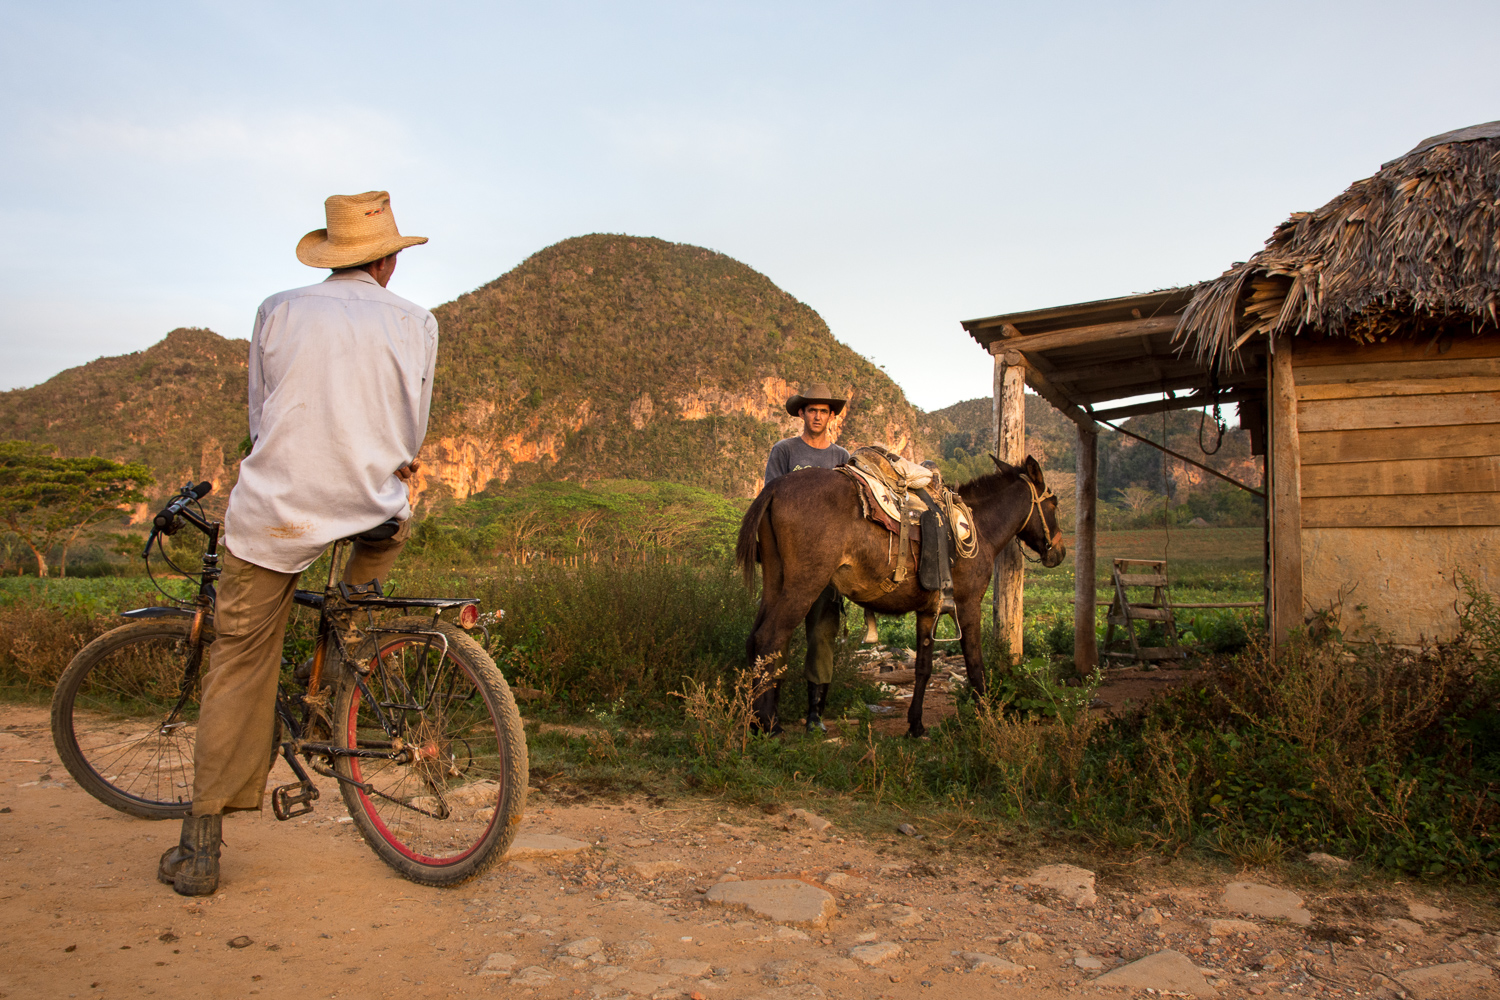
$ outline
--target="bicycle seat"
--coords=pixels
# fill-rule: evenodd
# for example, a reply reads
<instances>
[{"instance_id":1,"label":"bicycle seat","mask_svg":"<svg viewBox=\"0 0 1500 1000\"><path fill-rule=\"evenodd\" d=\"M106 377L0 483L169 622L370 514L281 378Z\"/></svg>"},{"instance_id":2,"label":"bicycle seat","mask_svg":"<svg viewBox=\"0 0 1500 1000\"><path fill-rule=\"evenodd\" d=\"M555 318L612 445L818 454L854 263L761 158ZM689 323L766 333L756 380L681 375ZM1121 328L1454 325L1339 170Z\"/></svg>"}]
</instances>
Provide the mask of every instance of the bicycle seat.
<instances>
[{"instance_id":1,"label":"bicycle seat","mask_svg":"<svg viewBox=\"0 0 1500 1000\"><path fill-rule=\"evenodd\" d=\"M401 522L393 517L366 531L347 537L344 541L368 542L377 542L390 539L400 530Z\"/></svg>"}]
</instances>

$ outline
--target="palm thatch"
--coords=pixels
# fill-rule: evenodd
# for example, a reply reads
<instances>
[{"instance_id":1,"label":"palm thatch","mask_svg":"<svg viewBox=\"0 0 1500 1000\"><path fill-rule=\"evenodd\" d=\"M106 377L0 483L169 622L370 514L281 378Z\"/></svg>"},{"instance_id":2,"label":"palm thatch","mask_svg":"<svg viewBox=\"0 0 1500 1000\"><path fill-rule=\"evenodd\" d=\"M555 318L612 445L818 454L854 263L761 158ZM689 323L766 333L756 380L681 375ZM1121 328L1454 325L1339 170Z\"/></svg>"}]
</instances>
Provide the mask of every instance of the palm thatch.
<instances>
[{"instance_id":1,"label":"palm thatch","mask_svg":"<svg viewBox=\"0 0 1500 1000\"><path fill-rule=\"evenodd\" d=\"M1434 136L1314 212L1300 212L1278 227L1262 251L1197 289L1178 326L1173 340L1203 363L1235 365L1237 348L1253 337L1312 332L1370 342L1401 336L1428 336L1457 327L1493 331L1497 326L1497 294L1500 290L1500 125L1499 121Z\"/></svg>"}]
</instances>

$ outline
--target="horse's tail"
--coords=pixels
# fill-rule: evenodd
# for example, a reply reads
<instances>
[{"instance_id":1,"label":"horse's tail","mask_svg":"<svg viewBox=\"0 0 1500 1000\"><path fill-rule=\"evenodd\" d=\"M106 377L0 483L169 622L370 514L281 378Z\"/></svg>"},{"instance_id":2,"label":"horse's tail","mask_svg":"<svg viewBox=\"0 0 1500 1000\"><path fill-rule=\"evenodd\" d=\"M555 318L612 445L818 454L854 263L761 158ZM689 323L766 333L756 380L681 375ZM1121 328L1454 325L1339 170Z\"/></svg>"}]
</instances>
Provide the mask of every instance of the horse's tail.
<instances>
[{"instance_id":1,"label":"horse's tail","mask_svg":"<svg viewBox=\"0 0 1500 1000\"><path fill-rule=\"evenodd\" d=\"M772 499L772 490L763 489L743 517L738 536L736 550L736 563L742 571L746 586L753 586L756 565L758 561L757 550L757 543L760 527L768 512Z\"/></svg>"}]
</instances>

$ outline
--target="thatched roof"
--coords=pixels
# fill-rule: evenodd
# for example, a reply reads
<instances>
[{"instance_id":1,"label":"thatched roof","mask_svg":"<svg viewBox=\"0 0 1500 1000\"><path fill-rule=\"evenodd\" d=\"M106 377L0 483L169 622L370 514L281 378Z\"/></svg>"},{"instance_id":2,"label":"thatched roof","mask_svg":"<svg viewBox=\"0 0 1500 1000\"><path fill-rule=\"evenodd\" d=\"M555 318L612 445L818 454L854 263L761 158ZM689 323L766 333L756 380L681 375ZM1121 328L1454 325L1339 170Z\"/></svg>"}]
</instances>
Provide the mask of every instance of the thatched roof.
<instances>
[{"instance_id":1,"label":"thatched roof","mask_svg":"<svg viewBox=\"0 0 1500 1000\"><path fill-rule=\"evenodd\" d=\"M1452 327L1496 329L1500 277L1500 123L1496 121L1431 137L1314 212L1298 212L1275 230L1263 251L1197 288L1173 339L1203 362L1235 364L1236 347L1258 335L1297 334L1308 330L1370 342L1394 335L1418 335Z\"/></svg>"}]
</instances>

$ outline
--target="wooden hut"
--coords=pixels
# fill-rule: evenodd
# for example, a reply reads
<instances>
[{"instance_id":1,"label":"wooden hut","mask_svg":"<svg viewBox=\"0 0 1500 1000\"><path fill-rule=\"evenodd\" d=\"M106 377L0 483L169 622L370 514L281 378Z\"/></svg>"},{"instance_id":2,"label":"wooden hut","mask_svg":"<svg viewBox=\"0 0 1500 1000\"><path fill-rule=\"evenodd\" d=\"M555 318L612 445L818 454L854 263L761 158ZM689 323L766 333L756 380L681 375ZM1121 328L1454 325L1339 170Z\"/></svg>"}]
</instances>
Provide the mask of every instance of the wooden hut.
<instances>
[{"instance_id":1,"label":"wooden hut","mask_svg":"<svg viewBox=\"0 0 1500 1000\"><path fill-rule=\"evenodd\" d=\"M1455 626L1455 572L1467 572L1489 590L1500 589L1500 336L1495 299L1500 288L1500 126L1500 121L1431 138L1314 212L1298 213L1275 231L1264 251L1200 286L965 321L964 328L994 357L997 455L1016 462L1024 452L1024 382L1079 426L1074 657L1081 667L1096 664L1094 536L1099 425L1114 418L1236 401L1257 454L1265 454L1268 486L1266 611L1275 640L1323 609L1339 612L1344 630L1410 644L1451 634ZM1016 649L1020 638L1022 569L1018 552L997 565L997 611ZM1121 401L1151 393L1163 397L1146 403Z\"/></svg>"},{"instance_id":2,"label":"wooden hut","mask_svg":"<svg viewBox=\"0 0 1500 1000\"><path fill-rule=\"evenodd\" d=\"M1207 367L1241 370L1263 363L1268 374L1270 613L1273 634L1279 638L1313 612L1333 609L1347 632L1411 644L1451 635L1457 623L1455 574L1464 571L1489 590L1500 589L1500 258L1500 121L1431 137L1316 211L1296 213L1275 231L1264 250L1197 289L1176 332L1177 343ZM1252 361L1245 348L1262 343L1266 361Z\"/></svg>"}]
</instances>

